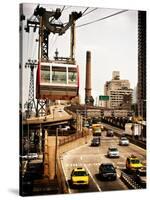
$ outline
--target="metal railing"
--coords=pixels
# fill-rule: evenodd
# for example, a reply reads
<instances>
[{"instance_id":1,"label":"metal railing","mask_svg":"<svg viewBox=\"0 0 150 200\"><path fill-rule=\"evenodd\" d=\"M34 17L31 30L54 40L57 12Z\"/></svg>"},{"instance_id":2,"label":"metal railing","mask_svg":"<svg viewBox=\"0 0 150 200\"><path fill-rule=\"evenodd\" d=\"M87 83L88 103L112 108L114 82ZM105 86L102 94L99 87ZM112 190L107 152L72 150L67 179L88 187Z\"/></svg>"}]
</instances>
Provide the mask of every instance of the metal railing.
<instances>
[{"instance_id":1,"label":"metal railing","mask_svg":"<svg viewBox=\"0 0 150 200\"><path fill-rule=\"evenodd\" d=\"M121 172L121 176L120 177L123 182L131 189L142 189L142 187L135 182L129 175L124 172Z\"/></svg>"},{"instance_id":2,"label":"metal railing","mask_svg":"<svg viewBox=\"0 0 150 200\"><path fill-rule=\"evenodd\" d=\"M80 138L88 136L89 132L88 134L88 129L85 128L85 129L82 130L84 131L76 133L65 137L60 139L59 140L59 146L63 145L70 142L74 141Z\"/></svg>"}]
</instances>

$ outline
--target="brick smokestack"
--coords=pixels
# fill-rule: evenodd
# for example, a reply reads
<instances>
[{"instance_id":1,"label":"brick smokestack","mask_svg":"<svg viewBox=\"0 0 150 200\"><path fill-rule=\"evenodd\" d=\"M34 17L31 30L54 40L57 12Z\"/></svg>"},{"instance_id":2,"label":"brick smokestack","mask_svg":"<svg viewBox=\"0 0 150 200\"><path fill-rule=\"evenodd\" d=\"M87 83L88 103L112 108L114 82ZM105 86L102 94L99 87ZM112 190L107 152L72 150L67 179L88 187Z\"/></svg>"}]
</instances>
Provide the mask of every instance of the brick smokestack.
<instances>
[{"instance_id":1,"label":"brick smokestack","mask_svg":"<svg viewBox=\"0 0 150 200\"><path fill-rule=\"evenodd\" d=\"M91 84L91 53L92 52L88 51L86 53L86 75L85 90L85 104L89 105L93 105L94 101L93 97L91 95L91 89L92 91Z\"/></svg>"}]
</instances>

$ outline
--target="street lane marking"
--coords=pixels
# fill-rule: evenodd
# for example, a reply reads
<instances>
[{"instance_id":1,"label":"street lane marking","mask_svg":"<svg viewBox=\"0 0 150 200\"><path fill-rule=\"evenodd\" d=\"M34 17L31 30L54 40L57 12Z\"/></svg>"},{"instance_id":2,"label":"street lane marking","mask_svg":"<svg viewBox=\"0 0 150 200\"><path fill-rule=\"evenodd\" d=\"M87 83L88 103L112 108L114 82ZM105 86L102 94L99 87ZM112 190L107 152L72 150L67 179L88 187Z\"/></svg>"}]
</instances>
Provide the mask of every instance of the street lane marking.
<instances>
[{"instance_id":1,"label":"street lane marking","mask_svg":"<svg viewBox=\"0 0 150 200\"><path fill-rule=\"evenodd\" d=\"M92 179L96 186L99 191L102 191L100 187L99 186L91 173L86 164L84 164L85 167Z\"/></svg>"},{"instance_id":2,"label":"street lane marking","mask_svg":"<svg viewBox=\"0 0 150 200\"><path fill-rule=\"evenodd\" d=\"M89 143L85 144L84 144L69 151L65 153L64 153L66 157L67 154L71 154L70 153L80 149L81 148L88 146L89 146Z\"/></svg>"},{"instance_id":3,"label":"street lane marking","mask_svg":"<svg viewBox=\"0 0 150 200\"><path fill-rule=\"evenodd\" d=\"M66 167L71 167L82 166L83 165L84 167L85 163L84 164L82 163L71 163L69 164L65 164ZM99 162L97 163L86 163L86 165L91 166L99 166Z\"/></svg>"}]
</instances>

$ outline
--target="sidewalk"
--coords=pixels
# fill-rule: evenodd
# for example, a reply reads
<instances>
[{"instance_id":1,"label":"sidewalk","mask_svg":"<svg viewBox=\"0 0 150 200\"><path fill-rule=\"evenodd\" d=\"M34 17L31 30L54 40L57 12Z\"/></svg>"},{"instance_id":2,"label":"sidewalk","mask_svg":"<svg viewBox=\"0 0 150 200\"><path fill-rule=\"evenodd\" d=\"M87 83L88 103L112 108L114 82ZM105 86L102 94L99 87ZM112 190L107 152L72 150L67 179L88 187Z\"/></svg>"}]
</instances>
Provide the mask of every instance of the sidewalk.
<instances>
[{"instance_id":1,"label":"sidewalk","mask_svg":"<svg viewBox=\"0 0 150 200\"><path fill-rule=\"evenodd\" d=\"M43 177L42 179L34 180L33 185L33 189L32 194L35 195L40 195L55 194L60 194L60 192L57 180L49 180L49 178L47 177Z\"/></svg>"}]
</instances>

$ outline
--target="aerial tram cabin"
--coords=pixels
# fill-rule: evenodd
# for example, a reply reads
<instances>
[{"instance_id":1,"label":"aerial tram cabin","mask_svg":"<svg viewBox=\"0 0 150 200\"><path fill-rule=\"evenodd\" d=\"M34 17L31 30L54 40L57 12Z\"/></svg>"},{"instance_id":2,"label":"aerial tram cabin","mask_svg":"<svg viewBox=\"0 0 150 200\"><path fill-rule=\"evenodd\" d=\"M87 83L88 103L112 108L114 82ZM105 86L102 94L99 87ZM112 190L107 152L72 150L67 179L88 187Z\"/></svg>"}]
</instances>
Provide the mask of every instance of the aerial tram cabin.
<instances>
[{"instance_id":1,"label":"aerial tram cabin","mask_svg":"<svg viewBox=\"0 0 150 200\"><path fill-rule=\"evenodd\" d=\"M60 25L56 23L51 23L53 19L58 20L62 13L60 9L56 9L56 11L46 11L46 9L42 7L37 6L34 12L35 16L38 16L40 20L39 21L40 32L38 41L39 43L38 56L39 64L38 62L36 89L36 98L41 100L45 99L56 100L70 100L78 95L79 85L79 76L78 67L75 63L75 21L82 16L82 12L72 12L69 16L69 20L67 24L65 23ZM55 60L50 60L48 56L49 38L50 33L61 35L66 32L69 27L70 29L70 57L58 57L58 51L55 52L56 56L55 55Z\"/></svg>"},{"instance_id":2,"label":"aerial tram cabin","mask_svg":"<svg viewBox=\"0 0 150 200\"><path fill-rule=\"evenodd\" d=\"M42 62L38 64L37 77L37 87L36 91L38 100L39 99L43 99L60 100L70 100L78 95L79 85L79 77L78 66L75 64L69 64L53 62Z\"/></svg>"}]
</instances>

